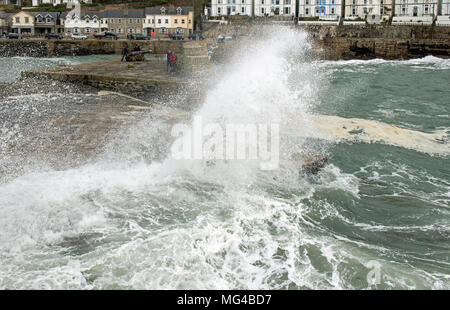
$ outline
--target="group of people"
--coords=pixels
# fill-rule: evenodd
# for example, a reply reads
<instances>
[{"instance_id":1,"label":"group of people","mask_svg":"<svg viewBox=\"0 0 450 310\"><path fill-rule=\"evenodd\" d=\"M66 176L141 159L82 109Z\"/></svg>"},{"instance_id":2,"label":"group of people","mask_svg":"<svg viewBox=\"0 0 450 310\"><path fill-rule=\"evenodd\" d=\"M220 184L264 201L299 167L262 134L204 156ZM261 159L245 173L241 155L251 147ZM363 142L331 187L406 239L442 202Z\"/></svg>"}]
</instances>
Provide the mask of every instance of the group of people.
<instances>
[{"instance_id":1,"label":"group of people","mask_svg":"<svg viewBox=\"0 0 450 310\"><path fill-rule=\"evenodd\" d=\"M128 46L129 45L125 43L123 48L122 51L122 57L121 61L125 61L123 60L127 58L126 57L130 52ZM139 45L135 45L133 49L133 51L141 51L141 49Z\"/></svg>"},{"instance_id":2,"label":"group of people","mask_svg":"<svg viewBox=\"0 0 450 310\"><path fill-rule=\"evenodd\" d=\"M166 58L166 71L169 72L176 72L176 67L178 58L174 51L168 50L165 56ZM129 55L130 51L127 43L125 43L123 48L122 51L122 57L121 61L123 61L127 59L125 58ZM139 45L135 45L133 49L133 51L141 51L141 49Z\"/></svg>"},{"instance_id":3,"label":"group of people","mask_svg":"<svg viewBox=\"0 0 450 310\"><path fill-rule=\"evenodd\" d=\"M170 67L170 72L176 72L177 56L174 51L168 50L166 54L166 68L168 73Z\"/></svg>"}]
</instances>

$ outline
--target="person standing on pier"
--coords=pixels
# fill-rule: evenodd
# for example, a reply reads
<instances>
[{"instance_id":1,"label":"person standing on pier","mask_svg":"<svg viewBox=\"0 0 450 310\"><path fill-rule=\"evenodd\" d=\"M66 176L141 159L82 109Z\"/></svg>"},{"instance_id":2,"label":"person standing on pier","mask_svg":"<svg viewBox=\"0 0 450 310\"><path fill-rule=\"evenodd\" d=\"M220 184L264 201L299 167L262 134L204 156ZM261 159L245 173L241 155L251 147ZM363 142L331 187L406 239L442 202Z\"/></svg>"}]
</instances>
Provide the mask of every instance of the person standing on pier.
<instances>
[{"instance_id":1,"label":"person standing on pier","mask_svg":"<svg viewBox=\"0 0 450 310\"><path fill-rule=\"evenodd\" d=\"M171 50L168 50L166 54L166 71L169 72L169 66L171 69L170 59L171 53L172 55Z\"/></svg>"},{"instance_id":2,"label":"person standing on pier","mask_svg":"<svg viewBox=\"0 0 450 310\"><path fill-rule=\"evenodd\" d=\"M171 72L176 72L176 69L177 57L174 52L172 54L171 52L170 58L170 62Z\"/></svg>"},{"instance_id":3,"label":"person standing on pier","mask_svg":"<svg viewBox=\"0 0 450 310\"><path fill-rule=\"evenodd\" d=\"M124 60L128 54L129 52L128 48L128 44L125 43L125 44L122 50L122 57L121 61L125 61Z\"/></svg>"}]
</instances>

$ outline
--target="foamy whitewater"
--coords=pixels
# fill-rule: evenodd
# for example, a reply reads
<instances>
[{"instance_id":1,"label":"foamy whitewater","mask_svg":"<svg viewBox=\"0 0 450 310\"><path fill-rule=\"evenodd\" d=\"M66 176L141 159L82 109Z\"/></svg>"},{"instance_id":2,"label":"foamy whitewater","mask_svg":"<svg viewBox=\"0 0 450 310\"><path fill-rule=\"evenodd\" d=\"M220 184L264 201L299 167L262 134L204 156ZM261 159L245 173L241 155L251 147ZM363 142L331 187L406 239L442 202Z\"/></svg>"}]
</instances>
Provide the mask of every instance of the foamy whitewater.
<instances>
[{"instance_id":1,"label":"foamy whitewater","mask_svg":"<svg viewBox=\"0 0 450 310\"><path fill-rule=\"evenodd\" d=\"M316 61L308 57L309 44L304 33L291 30L284 30L246 46L229 61L212 72L205 98L194 113L205 121L220 123L280 123L280 168L273 171L262 171L254 161L218 161L212 166L200 160L174 160L168 153L159 161L139 157L141 150L159 149L161 127L169 133L171 129L149 117L123 130L121 137L112 138L109 148L97 159L81 167L59 171L36 169L0 184L0 289L372 289L450 289L450 283L450 175L448 134L450 122L449 87L450 61L432 57L408 61ZM302 175L288 158L305 148L328 155L330 164L317 175ZM20 137L21 124L1 128L2 144ZM44 96L2 99L45 102ZM59 94L70 101L74 94ZM124 96L123 100L132 104L135 99Z\"/></svg>"}]
</instances>

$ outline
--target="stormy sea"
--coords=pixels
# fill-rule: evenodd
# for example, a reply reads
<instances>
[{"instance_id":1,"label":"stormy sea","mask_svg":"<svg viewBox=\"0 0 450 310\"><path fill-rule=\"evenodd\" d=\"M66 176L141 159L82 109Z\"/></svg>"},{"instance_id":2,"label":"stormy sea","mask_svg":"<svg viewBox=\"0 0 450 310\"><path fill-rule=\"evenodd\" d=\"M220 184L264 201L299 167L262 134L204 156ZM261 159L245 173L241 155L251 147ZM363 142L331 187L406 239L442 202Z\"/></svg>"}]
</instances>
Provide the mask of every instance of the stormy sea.
<instances>
[{"instance_id":1,"label":"stormy sea","mask_svg":"<svg viewBox=\"0 0 450 310\"><path fill-rule=\"evenodd\" d=\"M278 35L254 41L240 50L225 63L214 66L194 84L204 92L195 105L186 108L185 97L192 95L190 91L163 99L151 98L152 104L128 94L90 92L60 83L43 92L34 84L24 91L24 83L0 96L0 289L450 289L450 70L450 60L431 57L404 61L370 60L326 61L314 59L309 52L311 46L306 34L298 31L284 31ZM276 169L262 169L257 159L226 160L176 159L171 156L171 128L180 121L189 125L194 117L219 125L275 123L279 125L279 162ZM84 56L53 58L0 58L0 88L15 81L22 71L54 65L66 65L103 60L111 56ZM328 162L317 174L301 173L291 157L305 149L327 156ZM102 129L116 121L114 131L101 135Z\"/></svg>"}]
</instances>

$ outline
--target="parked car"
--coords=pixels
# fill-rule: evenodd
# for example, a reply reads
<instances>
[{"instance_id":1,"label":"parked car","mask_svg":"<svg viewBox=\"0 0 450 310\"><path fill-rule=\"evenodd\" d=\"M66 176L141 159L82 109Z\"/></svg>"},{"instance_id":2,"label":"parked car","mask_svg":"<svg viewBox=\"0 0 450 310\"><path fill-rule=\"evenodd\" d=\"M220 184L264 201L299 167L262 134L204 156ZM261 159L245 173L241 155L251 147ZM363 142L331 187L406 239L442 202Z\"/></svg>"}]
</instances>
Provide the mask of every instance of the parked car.
<instances>
[{"instance_id":1,"label":"parked car","mask_svg":"<svg viewBox=\"0 0 450 310\"><path fill-rule=\"evenodd\" d=\"M169 36L170 39L175 40L184 40L184 37L183 36L179 34L175 34L171 33Z\"/></svg>"},{"instance_id":2,"label":"parked car","mask_svg":"<svg viewBox=\"0 0 450 310\"><path fill-rule=\"evenodd\" d=\"M203 34L193 33L191 34L189 34L188 38L191 40L195 40L199 39L200 40L204 40L205 38L201 35Z\"/></svg>"},{"instance_id":3,"label":"parked car","mask_svg":"<svg viewBox=\"0 0 450 310\"><path fill-rule=\"evenodd\" d=\"M58 34L54 33L46 33L45 36L46 39L56 39L61 40L62 38L62 36Z\"/></svg>"},{"instance_id":4,"label":"parked car","mask_svg":"<svg viewBox=\"0 0 450 310\"><path fill-rule=\"evenodd\" d=\"M148 36L142 35L144 34L134 34L132 37L133 40L150 40L150 37Z\"/></svg>"},{"instance_id":5,"label":"parked car","mask_svg":"<svg viewBox=\"0 0 450 310\"><path fill-rule=\"evenodd\" d=\"M19 39L20 37L18 33L8 33L7 35L8 39Z\"/></svg>"},{"instance_id":6,"label":"parked car","mask_svg":"<svg viewBox=\"0 0 450 310\"><path fill-rule=\"evenodd\" d=\"M88 36L83 34L73 33L72 32L71 38L74 40L78 39L79 40L87 40L88 38Z\"/></svg>"},{"instance_id":7,"label":"parked car","mask_svg":"<svg viewBox=\"0 0 450 310\"><path fill-rule=\"evenodd\" d=\"M99 39L106 38L111 38L115 40L119 39L118 38L118 35L112 32L104 32L100 33L96 33L95 32L94 37Z\"/></svg>"}]
</instances>

